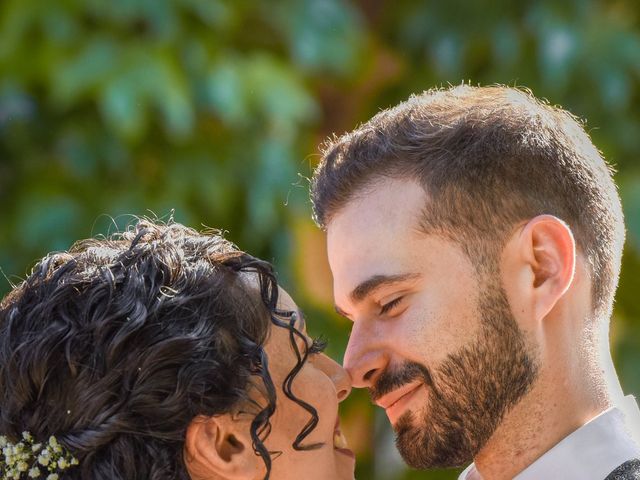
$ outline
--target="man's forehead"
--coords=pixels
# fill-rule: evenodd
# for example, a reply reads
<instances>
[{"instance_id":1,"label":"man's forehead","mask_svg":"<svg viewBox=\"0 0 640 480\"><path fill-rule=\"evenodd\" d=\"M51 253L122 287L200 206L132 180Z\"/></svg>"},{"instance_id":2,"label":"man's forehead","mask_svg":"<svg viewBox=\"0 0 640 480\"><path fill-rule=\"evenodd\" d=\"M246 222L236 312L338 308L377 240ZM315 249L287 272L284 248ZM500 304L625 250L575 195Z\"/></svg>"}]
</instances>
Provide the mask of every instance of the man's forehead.
<instances>
[{"instance_id":1,"label":"man's forehead","mask_svg":"<svg viewBox=\"0 0 640 480\"><path fill-rule=\"evenodd\" d=\"M327 244L330 263L347 260L354 263L360 258L366 262L378 254L387 254L390 250L405 248L408 241L418 232L425 203L425 195L420 185L412 181L390 180L380 184L376 190L371 190L356 197L341 208L333 217L327 227Z\"/></svg>"},{"instance_id":2,"label":"man's forehead","mask_svg":"<svg viewBox=\"0 0 640 480\"><path fill-rule=\"evenodd\" d=\"M409 179L395 179L391 178L373 183L366 187L356 194L334 214L327 227L327 233L358 228L385 227L392 229L403 224L411 225L418 222L427 202L427 198L424 189L417 181Z\"/></svg>"},{"instance_id":3,"label":"man's forehead","mask_svg":"<svg viewBox=\"0 0 640 480\"><path fill-rule=\"evenodd\" d=\"M366 279L376 275L392 274L391 266L397 263L396 257L402 254L397 249L402 247L402 241L397 237L391 236L383 232L378 232L376 228L369 228L366 232L362 229L352 234L338 232L333 236L328 231L328 256L329 264L334 280L334 290L339 291L350 290Z\"/></svg>"},{"instance_id":4,"label":"man's forehead","mask_svg":"<svg viewBox=\"0 0 640 480\"><path fill-rule=\"evenodd\" d=\"M426 202L426 196L422 186L413 180L393 179L386 179L370 186L347 203L333 216L327 227L327 238L328 258L334 281L334 296L337 301L347 301L347 296L361 283L376 276L388 276L404 274L411 271L411 258L415 252L411 251L419 237L423 236L419 230L420 222Z\"/></svg>"}]
</instances>

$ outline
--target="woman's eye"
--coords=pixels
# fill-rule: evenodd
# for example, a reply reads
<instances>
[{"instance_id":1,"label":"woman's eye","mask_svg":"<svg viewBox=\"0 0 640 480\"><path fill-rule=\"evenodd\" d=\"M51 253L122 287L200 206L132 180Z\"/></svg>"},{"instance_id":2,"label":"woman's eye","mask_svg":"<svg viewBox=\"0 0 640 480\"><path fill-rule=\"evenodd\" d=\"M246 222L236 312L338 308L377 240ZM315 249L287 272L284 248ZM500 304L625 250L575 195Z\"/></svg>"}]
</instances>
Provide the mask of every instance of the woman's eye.
<instances>
[{"instance_id":1,"label":"woman's eye","mask_svg":"<svg viewBox=\"0 0 640 480\"><path fill-rule=\"evenodd\" d=\"M321 353L326 349L328 342L325 338L321 337L317 337L317 338L312 339L311 344L308 349L308 353L311 354L317 354Z\"/></svg>"},{"instance_id":2,"label":"woman's eye","mask_svg":"<svg viewBox=\"0 0 640 480\"><path fill-rule=\"evenodd\" d=\"M399 297L382 306L380 311L380 315L386 314L399 304L402 301L403 297Z\"/></svg>"}]
</instances>

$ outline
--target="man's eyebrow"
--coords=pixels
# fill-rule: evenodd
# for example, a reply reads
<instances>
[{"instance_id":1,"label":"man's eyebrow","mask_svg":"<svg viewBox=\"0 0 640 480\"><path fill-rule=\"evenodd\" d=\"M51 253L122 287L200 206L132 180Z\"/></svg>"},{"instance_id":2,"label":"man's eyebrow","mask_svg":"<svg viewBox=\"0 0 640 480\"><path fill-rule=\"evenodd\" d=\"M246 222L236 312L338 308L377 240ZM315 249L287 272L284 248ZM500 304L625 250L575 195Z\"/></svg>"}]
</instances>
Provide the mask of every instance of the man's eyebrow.
<instances>
[{"instance_id":1,"label":"man's eyebrow","mask_svg":"<svg viewBox=\"0 0 640 480\"><path fill-rule=\"evenodd\" d=\"M407 274L387 275L375 275L357 285L350 294L351 300L355 303L359 303L375 291L380 288L409 280L413 280L422 276L418 273L405 273Z\"/></svg>"}]
</instances>

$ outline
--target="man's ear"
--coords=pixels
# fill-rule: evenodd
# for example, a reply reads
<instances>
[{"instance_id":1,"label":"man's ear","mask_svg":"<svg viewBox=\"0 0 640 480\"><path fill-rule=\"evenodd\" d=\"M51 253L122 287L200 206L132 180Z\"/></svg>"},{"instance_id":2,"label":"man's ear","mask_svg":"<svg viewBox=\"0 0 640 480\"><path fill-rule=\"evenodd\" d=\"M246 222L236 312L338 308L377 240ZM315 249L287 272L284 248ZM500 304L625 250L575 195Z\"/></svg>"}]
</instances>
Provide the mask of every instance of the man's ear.
<instances>
[{"instance_id":1,"label":"man's ear","mask_svg":"<svg viewBox=\"0 0 640 480\"><path fill-rule=\"evenodd\" d=\"M191 478L196 479L252 480L259 477L259 473L265 468L260 464L261 458L254 453L249 428L250 423L229 414L224 414L211 417L199 416L194 419L187 428L184 457L186 466Z\"/></svg>"},{"instance_id":2,"label":"man's ear","mask_svg":"<svg viewBox=\"0 0 640 480\"><path fill-rule=\"evenodd\" d=\"M536 320L540 321L549 313L571 285L574 277L576 261L576 249L574 237L569 226L557 217L550 215L541 215L532 219L523 227L518 239L518 248L521 260L524 260L524 268L529 272L524 276L529 284L524 287L529 289L531 297L531 307Z\"/></svg>"}]
</instances>

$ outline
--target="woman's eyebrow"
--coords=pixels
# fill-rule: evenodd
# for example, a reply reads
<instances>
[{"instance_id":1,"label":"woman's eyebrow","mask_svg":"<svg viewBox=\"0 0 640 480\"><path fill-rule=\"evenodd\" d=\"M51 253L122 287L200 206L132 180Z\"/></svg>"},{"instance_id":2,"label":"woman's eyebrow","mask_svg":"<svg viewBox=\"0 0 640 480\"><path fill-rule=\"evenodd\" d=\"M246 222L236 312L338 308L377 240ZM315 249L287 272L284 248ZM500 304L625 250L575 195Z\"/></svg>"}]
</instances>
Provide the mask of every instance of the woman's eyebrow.
<instances>
[{"instance_id":1,"label":"woman's eyebrow","mask_svg":"<svg viewBox=\"0 0 640 480\"><path fill-rule=\"evenodd\" d=\"M304 331L306 330L306 320L304 314L299 308L297 311L297 315L299 319L299 324L297 327L299 330Z\"/></svg>"}]
</instances>

